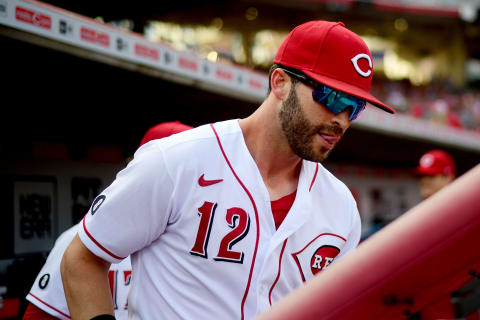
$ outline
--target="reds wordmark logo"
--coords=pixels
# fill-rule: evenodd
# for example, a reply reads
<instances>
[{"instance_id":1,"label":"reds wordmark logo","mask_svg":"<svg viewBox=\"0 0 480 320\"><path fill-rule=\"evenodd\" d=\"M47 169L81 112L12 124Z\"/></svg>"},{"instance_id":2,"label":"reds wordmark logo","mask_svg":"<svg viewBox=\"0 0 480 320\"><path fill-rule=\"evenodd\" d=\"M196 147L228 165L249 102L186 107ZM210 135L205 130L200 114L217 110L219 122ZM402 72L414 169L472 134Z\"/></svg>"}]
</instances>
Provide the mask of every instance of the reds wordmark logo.
<instances>
[{"instance_id":1,"label":"reds wordmark logo","mask_svg":"<svg viewBox=\"0 0 480 320\"><path fill-rule=\"evenodd\" d=\"M334 246L326 245L318 248L312 256L310 264L311 266L311 271L313 275L314 275L328 266L340 252L340 249Z\"/></svg>"},{"instance_id":2,"label":"reds wordmark logo","mask_svg":"<svg viewBox=\"0 0 480 320\"><path fill-rule=\"evenodd\" d=\"M338 235L328 233L324 233L319 235L311 241L302 250L291 254L297 264L302 280L305 281L311 278L319 272L328 267L333 262L335 258L340 252L347 240Z\"/></svg>"}]
</instances>

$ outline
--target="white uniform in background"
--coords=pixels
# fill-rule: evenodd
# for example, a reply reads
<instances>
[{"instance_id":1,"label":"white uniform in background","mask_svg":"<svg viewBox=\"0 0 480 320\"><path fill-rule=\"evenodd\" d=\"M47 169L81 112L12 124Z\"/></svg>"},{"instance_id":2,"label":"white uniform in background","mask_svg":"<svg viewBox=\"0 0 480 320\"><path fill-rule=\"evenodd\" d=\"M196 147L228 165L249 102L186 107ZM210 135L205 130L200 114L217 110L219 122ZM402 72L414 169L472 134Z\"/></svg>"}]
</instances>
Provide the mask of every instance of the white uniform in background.
<instances>
[{"instance_id":1,"label":"white uniform in background","mask_svg":"<svg viewBox=\"0 0 480 320\"><path fill-rule=\"evenodd\" d=\"M331 263L356 247L360 237L360 220L355 201L347 187L319 164L303 160L295 201L281 226L276 230L272 214L269 194L254 160L248 150L237 119L199 127L164 139L152 141L139 148L133 161L117 175L116 180L100 195L96 198L79 231L80 239L94 254L115 264L131 254L133 276L129 299L130 317L134 319L249 319L262 312Z\"/></svg>"},{"instance_id":2,"label":"white uniform in background","mask_svg":"<svg viewBox=\"0 0 480 320\"><path fill-rule=\"evenodd\" d=\"M53 316L60 319L67 320L71 319L66 300L60 270L60 264L64 253L66 249L79 230L80 225L75 225L61 234L56 241L54 246L49 255L45 264L39 273L26 299L40 309ZM128 292L130 286L131 272L130 257L128 257L117 264L112 264L108 274L114 305L116 319L120 320L124 319L128 319L127 300Z\"/></svg>"}]
</instances>

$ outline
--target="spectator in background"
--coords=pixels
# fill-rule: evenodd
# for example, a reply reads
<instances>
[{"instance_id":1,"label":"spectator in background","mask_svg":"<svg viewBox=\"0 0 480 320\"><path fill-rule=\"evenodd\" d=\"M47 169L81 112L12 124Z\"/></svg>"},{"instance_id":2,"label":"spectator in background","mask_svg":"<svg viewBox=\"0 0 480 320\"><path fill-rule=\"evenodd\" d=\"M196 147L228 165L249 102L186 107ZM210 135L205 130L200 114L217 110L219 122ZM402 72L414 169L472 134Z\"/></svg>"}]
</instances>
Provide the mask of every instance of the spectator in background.
<instances>
[{"instance_id":1,"label":"spectator in background","mask_svg":"<svg viewBox=\"0 0 480 320\"><path fill-rule=\"evenodd\" d=\"M54 246L49 255L46 262L39 273L29 293L26 298L30 303L28 305L24 315L23 320L28 320L71 319L66 300L60 272L60 263L67 247L75 236L80 226L81 222L61 234L56 241ZM128 318L127 302L127 298L131 276L131 268L130 257L126 257L120 264L112 264L108 273L112 297L114 301L115 317L120 320ZM147 130L140 143L140 146L152 140L166 137L193 128L178 121L161 123Z\"/></svg>"},{"instance_id":2,"label":"spectator in background","mask_svg":"<svg viewBox=\"0 0 480 320\"><path fill-rule=\"evenodd\" d=\"M407 81L398 81L394 82L378 80L372 83L371 91L375 96L379 96L401 113L438 124L463 130L470 130L480 132L480 93L477 89L469 88L455 88L451 84L438 82L423 86L417 86L413 85Z\"/></svg>"},{"instance_id":3,"label":"spectator in background","mask_svg":"<svg viewBox=\"0 0 480 320\"><path fill-rule=\"evenodd\" d=\"M423 199L426 199L447 185L455 179L456 169L453 158L447 153L441 150L431 150L423 155L420 159L416 171L420 176L419 182L421 195Z\"/></svg>"},{"instance_id":4,"label":"spectator in background","mask_svg":"<svg viewBox=\"0 0 480 320\"><path fill-rule=\"evenodd\" d=\"M386 99L388 104L393 106L401 112L407 112L407 111L409 107L409 102L405 94L404 87L402 82L391 82L393 83L389 83L387 97Z\"/></svg>"},{"instance_id":5,"label":"spectator in background","mask_svg":"<svg viewBox=\"0 0 480 320\"><path fill-rule=\"evenodd\" d=\"M420 159L416 171L420 176L419 180L421 196L425 199L431 196L445 187L455 179L456 171L455 163L452 157L446 152L442 150L431 150L424 154ZM409 320L418 319L424 320L443 319L454 319L456 318L454 306L452 304L450 296L446 296L436 301L436 302L422 310Z\"/></svg>"}]
</instances>

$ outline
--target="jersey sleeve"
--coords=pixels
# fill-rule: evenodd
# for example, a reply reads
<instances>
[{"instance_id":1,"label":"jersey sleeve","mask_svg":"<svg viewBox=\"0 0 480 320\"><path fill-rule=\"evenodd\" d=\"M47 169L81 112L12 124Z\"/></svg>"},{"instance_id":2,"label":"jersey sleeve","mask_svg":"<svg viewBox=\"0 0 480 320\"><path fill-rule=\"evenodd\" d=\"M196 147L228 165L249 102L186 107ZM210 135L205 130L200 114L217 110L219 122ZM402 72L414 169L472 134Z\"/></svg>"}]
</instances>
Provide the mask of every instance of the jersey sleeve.
<instances>
[{"instance_id":1,"label":"jersey sleeve","mask_svg":"<svg viewBox=\"0 0 480 320\"><path fill-rule=\"evenodd\" d=\"M50 252L44 265L40 271L26 299L43 311L59 319L70 319L70 316L64 292L61 276L60 265L64 252L74 237L77 233L79 226L75 225L60 235L60 236L56 241L54 246Z\"/></svg>"},{"instance_id":2,"label":"jersey sleeve","mask_svg":"<svg viewBox=\"0 0 480 320\"><path fill-rule=\"evenodd\" d=\"M38 275L30 291L26 297L27 300L41 310L56 318L66 320L70 320L71 318L65 296L61 275L60 266L63 255L66 249L77 233L81 225L76 225L62 233L56 241L54 246L50 252L44 265ZM116 319L128 319L127 299L130 286L131 270L131 266L130 257L128 257L118 264L112 264L109 271L109 278L112 294Z\"/></svg>"},{"instance_id":3,"label":"jersey sleeve","mask_svg":"<svg viewBox=\"0 0 480 320\"><path fill-rule=\"evenodd\" d=\"M89 211L82 221L79 236L84 245L97 256L112 263L118 263L130 254L147 246L160 236L164 231L168 222L173 188L173 182L168 172L163 153L160 147L161 141L149 143L139 148L135 154L134 158L127 167L118 173L114 182L95 199Z\"/></svg>"}]
</instances>

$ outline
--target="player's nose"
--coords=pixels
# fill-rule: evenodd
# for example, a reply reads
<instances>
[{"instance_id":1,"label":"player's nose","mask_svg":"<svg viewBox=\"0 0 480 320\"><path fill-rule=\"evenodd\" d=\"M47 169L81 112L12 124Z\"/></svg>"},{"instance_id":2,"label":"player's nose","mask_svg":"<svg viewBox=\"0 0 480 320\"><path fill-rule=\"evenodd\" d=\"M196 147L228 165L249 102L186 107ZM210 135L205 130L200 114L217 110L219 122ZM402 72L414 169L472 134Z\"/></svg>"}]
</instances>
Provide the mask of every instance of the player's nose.
<instances>
[{"instance_id":1,"label":"player's nose","mask_svg":"<svg viewBox=\"0 0 480 320\"><path fill-rule=\"evenodd\" d=\"M332 118L331 119L332 123L337 125L343 128L344 130L349 127L352 121L353 120L349 120L350 112L349 108L337 114L333 114Z\"/></svg>"}]
</instances>

